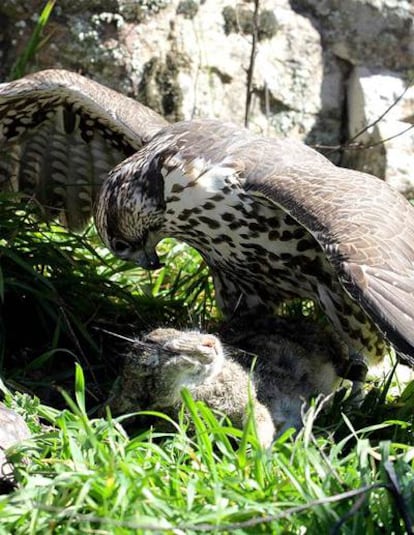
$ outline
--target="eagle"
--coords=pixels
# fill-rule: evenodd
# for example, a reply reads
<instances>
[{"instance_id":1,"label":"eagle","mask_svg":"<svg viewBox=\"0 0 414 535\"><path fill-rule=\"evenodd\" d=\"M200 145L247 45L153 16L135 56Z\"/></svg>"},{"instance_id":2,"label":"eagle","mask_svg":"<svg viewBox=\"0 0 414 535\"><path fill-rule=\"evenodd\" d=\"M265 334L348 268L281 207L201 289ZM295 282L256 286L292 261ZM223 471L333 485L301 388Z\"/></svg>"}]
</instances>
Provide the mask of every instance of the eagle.
<instances>
[{"instance_id":1,"label":"eagle","mask_svg":"<svg viewBox=\"0 0 414 535\"><path fill-rule=\"evenodd\" d=\"M226 318L248 313L254 317L275 314L283 303L295 298L309 299L319 305L334 328L348 347L351 358L363 358L369 366L380 361L390 343L404 362L414 366L414 208L405 198L380 179L358 171L337 167L322 155L299 141L259 136L233 124L207 118L169 124L163 118L139 103L80 75L62 70L46 70L0 86L0 188L32 192L45 208L45 214L51 217L57 213L71 227L80 228L94 211L95 224L103 241L114 254L147 269L157 269L161 266L156 247L162 239L173 236L198 250L212 272L218 306Z\"/></svg>"}]
</instances>

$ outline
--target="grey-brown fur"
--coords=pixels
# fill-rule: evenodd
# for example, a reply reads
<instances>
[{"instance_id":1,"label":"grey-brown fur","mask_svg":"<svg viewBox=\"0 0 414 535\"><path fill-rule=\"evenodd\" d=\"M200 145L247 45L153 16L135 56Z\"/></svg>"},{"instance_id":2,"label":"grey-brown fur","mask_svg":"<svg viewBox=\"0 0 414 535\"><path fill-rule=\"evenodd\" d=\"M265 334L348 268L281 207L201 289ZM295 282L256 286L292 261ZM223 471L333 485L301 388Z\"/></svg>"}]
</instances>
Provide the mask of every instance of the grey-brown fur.
<instances>
[{"instance_id":1,"label":"grey-brown fur","mask_svg":"<svg viewBox=\"0 0 414 535\"><path fill-rule=\"evenodd\" d=\"M6 457L6 450L16 444L30 437L31 434L27 425L23 418L13 410L6 407L2 404L0 404L0 488L7 487L7 483L12 487L14 483L13 471L13 467Z\"/></svg>"},{"instance_id":2,"label":"grey-brown fur","mask_svg":"<svg viewBox=\"0 0 414 535\"><path fill-rule=\"evenodd\" d=\"M317 348L312 352L301 345L278 335L256 335L251 338L251 346L257 346L256 355L229 346L224 349L218 337L193 331L182 331L160 328L148 334L144 339L133 344L127 356L122 374L113 390L110 403L115 414L147 409L161 409L176 412L181 402L180 391L185 387L189 389L193 397L228 415L236 426L242 426L245 421L250 397L253 403L256 426L261 444L268 446L276 434L288 427L301 427L301 406L313 394L330 394L338 383L337 373L328 352Z\"/></svg>"}]
</instances>

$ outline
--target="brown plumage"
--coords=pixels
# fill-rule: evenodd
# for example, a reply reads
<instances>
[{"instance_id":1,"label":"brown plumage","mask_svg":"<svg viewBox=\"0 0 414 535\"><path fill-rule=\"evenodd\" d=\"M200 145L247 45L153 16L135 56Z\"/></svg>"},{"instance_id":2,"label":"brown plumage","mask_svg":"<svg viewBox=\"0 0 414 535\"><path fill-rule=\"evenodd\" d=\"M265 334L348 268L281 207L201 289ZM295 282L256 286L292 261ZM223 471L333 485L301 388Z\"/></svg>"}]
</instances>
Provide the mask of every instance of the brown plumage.
<instances>
[{"instance_id":1,"label":"brown plumage","mask_svg":"<svg viewBox=\"0 0 414 535\"><path fill-rule=\"evenodd\" d=\"M213 121L199 120L171 125L157 134L146 146L113 170L103 187L96 211L96 224L105 243L122 258L134 260L140 265L150 268L159 267L155 246L164 237L171 236L181 239L198 249L212 270L219 304L227 316L261 307L267 312L284 300L296 297L309 298L319 303L354 355L364 353L372 364L379 361L385 350L384 338L393 343L406 362L414 364L414 241L414 209L404 198L379 179L359 172L338 168L319 154L299 142L258 137L233 125Z\"/></svg>"},{"instance_id":2,"label":"brown plumage","mask_svg":"<svg viewBox=\"0 0 414 535\"><path fill-rule=\"evenodd\" d=\"M154 269L160 266L155 246L165 236L174 236L198 249L212 270L219 305L227 316L260 309L273 310L283 301L296 297L311 299L319 304L349 347L352 355L365 354L370 362L377 362L384 353L386 340L390 341L407 363L414 365L414 209L403 197L377 178L363 173L337 167L315 151L296 141L259 137L233 125L207 120L183 122L169 126L158 116L142 106L81 77L61 71L46 71L29 78L0 86L0 122L5 150L13 154L12 163L6 161L6 176L11 171L18 188L23 186L26 174L35 185L56 184L55 161L65 176L76 176L77 159L90 162L91 148L97 143L99 154L112 154L114 161L145 144L141 149L111 172L101 191L96 212L96 224L105 243L120 257L134 260L143 267ZM48 162L29 166L31 158L22 158L20 150L38 143L39 134L48 115L53 123L67 114L69 127L54 127L64 139L76 138L76 157L57 158L49 143L41 150L35 147L34 161ZM96 168L88 175L88 165L81 165L83 182L98 183ZM100 168L104 172L110 165L106 159ZM60 196L65 186L53 192ZM86 130L72 125L87 124ZM74 220L80 223L84 217L78 215ZM50 203L46 193L43 202Z\"/></svg>"},{"instance_id":3,"label":"brown plumage","mask_svg":"<svg viewBox=\"0 0 414 535\"><path fill-rule=\"evenodd\" d=\"M35 196L50 217L60 216L61 220L71 228L81 228L91 217L93 203L103 181L111 168L136 151L162 127L168 124L164 119L136 101L84 77L68 71L51 69L30 75L13 82L0 84L0 189L22 191Z\"/></svg>"}]
</instances>

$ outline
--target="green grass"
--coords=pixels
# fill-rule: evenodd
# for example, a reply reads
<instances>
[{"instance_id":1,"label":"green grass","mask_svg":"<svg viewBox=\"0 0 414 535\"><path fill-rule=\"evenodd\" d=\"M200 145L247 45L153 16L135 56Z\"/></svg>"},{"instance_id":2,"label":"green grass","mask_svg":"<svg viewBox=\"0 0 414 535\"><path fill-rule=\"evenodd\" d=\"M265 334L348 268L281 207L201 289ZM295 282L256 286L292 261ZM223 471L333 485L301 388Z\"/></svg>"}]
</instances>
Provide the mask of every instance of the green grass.
<instances>
[{"instance_id":1,"label":"green grass","mask_svg":"<svg viewBox=\"0 0 414 535\"><path fill-rule=\"evenodd\" d=\"M271 451L262 451L253 430L234 429L229 421L184 394L185 410L167 433L157 423L168 417L154 414L148 427L148 415L140 415L132 428L129 416L95 418L119 369L121 357L115 338L104 331L134 335L160 324L210 327L216 320L210 277L197 254L175 242L165 243L163 256L169 267L151 275L113 258L102 246L92 227L79 236L55 224L38 223L36 206L23 197L3 196L0 203L0 272L2 375L8 386L27 393L6 394L6 403L24 415L35 436L10 454L15 463L18 486L11 494L0 497L0 533L33 534L56 533L239 533L404 533L414 518L413 443L414 383L398 387L396 380L373 381L362 408L351 408L340 391L323 415L315 404L308 414L304 430L295 438L290 431L277 440Z\"/></svg>"},{"instance_id":2,"label":"green grass","mask_svg":"<svg viewBox=\"0 0 414 535\"><path fill-rule=\"evenodd\" d=\"M0 198L0 223L2 231L0 245L0 366L7 379L16 382L25 389L38 394L46 388L53 399L60 400L50 392L50 386L57 384L71 389L73 382L73 362L78 362L85 368L90 392L98 404L106 398L105 384L111 381L119 369L119 340L106 332L134 337L159 325L199 326L207 328L214 311L211 281L206 268L197 253L171 241L161 246L161 254L168 267L160 270L155 275L118 260L105 249L96 235L93 225L82 234L71 233L58 224L38 223L38 207L24 196L2 194Z\"/></svg>"},{"instance_id":3,"label":"green grass","mask_svg":"<svg viewBox=\"0 0 414 535\"><path fill-rule=\"evenodd\" d=\"M37 434L13 452L20 487L11 495L0 497L0 533L28 534L65 533L196 533L200 532L227 533L404 533L414 512L413 447L371 438L390 426L404 426L404 422L384 423L356 430L346 416L341 416L349 431L341 440L335 441L329 432L316 431L314 419L318 407L308 413L305 428L294 440L289 431L275 442L271 451L262 450L254 433L234 429L222 415L216 414L184 392L185 408L172 432L163 434L147 428L130 439L122 427L122 418L90 419L86 411L83 376L79 367L76 374L76 403L66 395L68 408L60 411L27 400L27 396L14 397L14 406L21 404L34 418L41 416L47 427L43 429L32 419Z\"/></svg>"},{"instance_id":4,"label":"green grass","mask_svg":"<svg viewBox=\"0 0 414 535\"><path fill-rule=\"evenodd\" d=\"M316 401L306 416L304 429L295 437L290 430L276 440L270 452L262 450L250 424L243 430L235 429L224 415L215 413L183 392L184 407L176 423L160 413L151 413L153 426L147 425L149 414L96 417L119 370L123 345L106 331L133 337L158 325L195 326L210 330L218 319L207 269L194 251L170 240L162 244L163 258L169 267L151 274L116 259L103 248L92 226L82 234L74 234L55 224L38 223L38 207L23 196L0 196L0 373L5 381L5 403L24 416L34 436L8 452L15 466L17 486L11 494L0 495L0 534L131 534L152 533L187 534L204 532L246 534L375 534L410 533L414 519L413 430L414 408L414 381L400 386L395 376L371 381L366 399L359 409L351 407L340 390L324 413ZM44 31L55 2L46 3L28 47L15 66L11 78L21 76L43 40ZM290 314L312 314L309 304L296 303L283 312ZM168 420L171 431L156 425ZM133 415L136 421L134 428L129 424Z\"/></svg>"},{"instance_id":5,"label":"green grass","mask_svg":"<svg viewBox=\"0 0 414 535\"><path fill-rule=\"evenodd\" d=\"M13 80L21 77L25 75L28 66L34 58L36 53L49 39L50 35L45 36L43 35L57 0L47 0L38 18L34 29L27 44L19 57L18 57L11 70L10 79Z\"/></svg>"}]
</instances>

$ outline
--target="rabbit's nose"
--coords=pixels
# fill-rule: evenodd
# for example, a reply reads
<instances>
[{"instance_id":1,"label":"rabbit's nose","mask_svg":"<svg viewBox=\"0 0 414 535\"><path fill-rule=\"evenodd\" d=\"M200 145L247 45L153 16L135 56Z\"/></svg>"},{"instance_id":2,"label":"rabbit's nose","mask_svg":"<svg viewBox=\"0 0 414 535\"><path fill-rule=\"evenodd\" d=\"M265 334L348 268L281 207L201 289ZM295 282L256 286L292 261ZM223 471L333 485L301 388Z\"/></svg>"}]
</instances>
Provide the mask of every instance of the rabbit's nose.
<instances>
[{"instance_id":1,"label":"rabbit's nose","mask_svg":"<svg viewBox=\"0 0 414 535\"><path fill-rule=\"evenodd\" d=\"M205 347L209 347L214 349L215 352L218 352L218 348L217 339L216 341L215 337L209 336L205 336L201 341L201 345Z\"/></svg>"}]
</instances>

